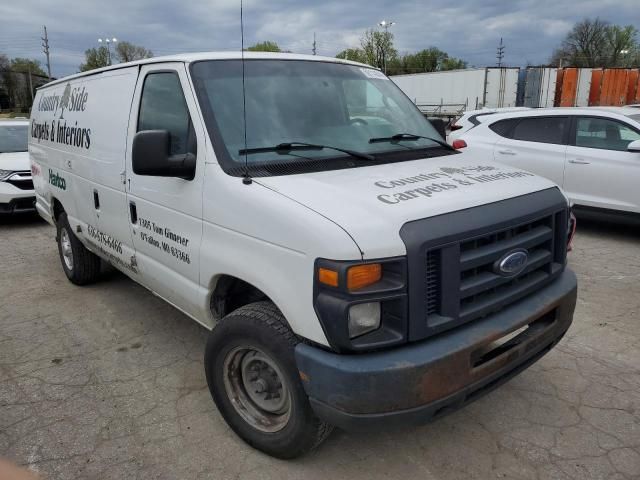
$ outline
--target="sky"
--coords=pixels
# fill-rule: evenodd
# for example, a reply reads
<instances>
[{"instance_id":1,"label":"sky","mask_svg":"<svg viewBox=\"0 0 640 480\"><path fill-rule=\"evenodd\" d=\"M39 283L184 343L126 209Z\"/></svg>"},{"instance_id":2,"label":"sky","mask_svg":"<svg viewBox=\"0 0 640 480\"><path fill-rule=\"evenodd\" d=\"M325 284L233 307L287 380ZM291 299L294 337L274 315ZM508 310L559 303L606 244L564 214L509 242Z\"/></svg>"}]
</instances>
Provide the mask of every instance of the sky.
<instances>
[{"instance_id":1,"label":"sky","mask_svg":"<svg viewBox=\"0 0 640 480\"><path fill-rule=\"evenodd\" d=\"M639 0L381 0L327 0L319 3L309 0L244 0L245 46L264 40L275 41L284 49L299 53L311 53L314 31L316 35L317 54L333 56L344 48L359 47L359 38L366 29L373 28L383 19L396 22L391 28L396 48L401 54L434 46L465 60L472 66L495 66L496 48L502 36L506 48L504 62L511 66L537 65L546 62L574 23L586 17L599 17L612 23L640 26ZM60 77L77 72L87 48L98 46L97 38L108 36L141 45L153 51L156 56L188 52L219 50L240 50L240 0L107 0L99 2L95 0L1 0L0 5L0 52L12 57L30 57L45 63L41 45L42 26L47 25L53 76Z\"/></svg>"}]
</instances>

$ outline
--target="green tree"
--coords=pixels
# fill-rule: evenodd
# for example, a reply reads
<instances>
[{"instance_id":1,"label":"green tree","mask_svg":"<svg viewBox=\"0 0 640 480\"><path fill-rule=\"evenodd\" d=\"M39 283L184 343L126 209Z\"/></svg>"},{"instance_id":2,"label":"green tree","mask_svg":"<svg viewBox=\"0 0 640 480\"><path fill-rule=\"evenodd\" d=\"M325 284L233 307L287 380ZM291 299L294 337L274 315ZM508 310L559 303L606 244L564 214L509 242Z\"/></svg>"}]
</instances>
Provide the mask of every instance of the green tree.
<instances>
[{"instance_id":1,"label":"green tree","mask_svg":"<svg viewBox=\"0 0 640 480\"><path fill-rule=\"evenodd\" d=\"M15 72L23 73L27 73L31 72L31 74L46 77L47 75L45 71L43 70L39 61L25 58L16 57L11 60L11 69Z\"/></svg>"},{"instance_id":2,"label":"green tree","mask_svg":"<svg viewBox=\"0 0 640 480\"><path fill-rule=\"evenodd\" d=\"M261 52L281 52L281 50L277 43L272 41L263 41L265 42L260 42L245 49L248 51Z\"/></svg>"},{"instance_id":3,"label":"green tree","mask_svg":"<svg viewBox=\"0 0 640 480\"><path fill-rule=\"evenodd\" d=\"M637 56L640 51L639 45L636 41L638 31L634 26L630 25L625 26L611 25L606 32L606 46L608 53L610 66L630 67L638 64Z\"/></svg>"},{"instance_id":4,"label":"green tree","mask_svg":"<svg viewBox=\"0 0 640 480\"><path fill-rule=\"evenodd\" d=\"M367 63L367 59L362 49L356 48L348 48L338 53L335 58L338 58L358 62L363 63Z\"/></svg>"},{"instance_id":5,"label":"green tree","mask_svg":"<svg viewBox=\"0 0 640 480\"><path fill-rule=\"evenodd\" d=\"M135 45L126 41L122 41L117 43L116 47L115 56L119 62L124 63L153 57L153 53L149 50L141 46Z\"/></svg>"},{"instance_id":6,"label":"green tree","mask_svg":"<svg viewBox=\"0 0 640 480\"><path fill-rule=\"evenodd\" d=\"M361 39L361 49L363 53L365 61L362 62L384 70L387 65L393 63L397 57L397 51L394 47L393 42L393 33L386 31L381 31L370 29L365 32Z\"/></svg>"},{"instance_id":7,"label":"green tree","mask_svg":"<svg viewBox=\"0 0 640 480\"><path fill-rule=\"evenodd\" d=\"M13 76L11 72L11 64L9 59L5 54L0 54L0 83L2 84L0 90L0 109L12 107L14 102L14 94L15 84Z\"/></svg>"},{"instance_id":8,"label":"green tree","mask_svg":"<svg viewBox=\"0 0 640 480\"><path fill-rule=\"evenodd\" d=\"M403 55L399 55L393 44L393 35L387 31L380 31L371 29L365 32L361 38L361 48L349 48L338 53L335 57L364 63L384 70L386 65L386 70L389 75L412 73L428 72L466 68L467 62L457 58L451 57L445 52L435 47L431 47L414 53L407 53Z\"/></svg>"},{"instance_id":9,"label":"green tree","mask_svg":"<svg viewBox=\"0 0 640 480\"><path fill-rule=\"evenodd\" d=\"M85 62L79 66L79 70L82 72L99 68L105 67L109 65L109 55L107 47L103 46L99 46L101 47L87 49L85 52Z\"/></svg>"}]
</instances>

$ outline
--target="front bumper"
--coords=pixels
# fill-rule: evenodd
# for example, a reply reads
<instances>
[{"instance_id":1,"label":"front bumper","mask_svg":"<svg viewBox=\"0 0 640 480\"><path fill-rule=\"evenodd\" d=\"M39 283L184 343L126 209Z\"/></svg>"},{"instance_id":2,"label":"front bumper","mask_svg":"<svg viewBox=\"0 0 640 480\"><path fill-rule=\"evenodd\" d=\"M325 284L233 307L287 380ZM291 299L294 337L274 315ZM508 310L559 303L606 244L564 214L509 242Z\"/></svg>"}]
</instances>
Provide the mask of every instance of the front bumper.
<instances>
[{"instance_id":1,"label":"front bumper","mask_svg":"<svg viewBox=\"0 0 640 480\"><path fill-rule=\"evenodd\" d=\"M534 294L488 317L437 335L424 341L385 351L363 354L341 355L300 343L295 350L296 361L305 390L317 415L329 423L347 430L361 430L391 426L420 424L461 407L500 385L538 360L560 340L571 324L576 301L577 281L573 271L566 269L557 280ZM519 329L523 331L499 347L488 347L498 340Z\"/></svg>"},{"instance_id":2,"label":"front bumper","mask_svg":"<svg viewBox=\"0 0 640 480\"><path fill-rule=\"evenodd\" d=\"M4 182L0 182L0 214L8 214L35 211L35 191L31 189L25 190L3 181Z\"/></svg>"},{"instance_id":3,"label":"front bumper","mask_svg":"<svg viewBox=\"0 0 640 480\"><path fill-rule=\"evenodd\" d=\"M9 202L5 203L0 202L0 214L17 214L21 213L34 212L36 211L35 202L36 201L35 196L26 196L21 198L11 199Z\"/></svg>"}]
</instances>

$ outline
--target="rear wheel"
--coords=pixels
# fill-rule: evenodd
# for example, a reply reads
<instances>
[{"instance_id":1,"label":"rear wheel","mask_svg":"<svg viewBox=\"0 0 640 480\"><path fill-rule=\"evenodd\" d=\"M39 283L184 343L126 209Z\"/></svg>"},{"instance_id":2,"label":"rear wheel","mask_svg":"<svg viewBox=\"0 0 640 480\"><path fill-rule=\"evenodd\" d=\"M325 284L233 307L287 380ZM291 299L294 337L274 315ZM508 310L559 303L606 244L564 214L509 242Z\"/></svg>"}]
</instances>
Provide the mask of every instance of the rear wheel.
<instances>
[{"instance_id":1,"label":"rear wheel","mask_svg":"<svg viewBox=\"0 0 640 480\"><path fill-rule=\"evenodd\" d=\"M243 306L222 319L210 334L205 351L205 367L209 388L220 412L232 429L248 444L270 455L280 458L292 458L302 455L319 445L333 429L315 416L300 380L294 357L294 349L298 341L287 325L280 311L270 302L262 301Z\"/></svg>"},{"instance_id":2,"label":"rear wheel","mask_svg":"<svg viewBox=\"0 0 640 480\"><path fill-rule=\"evenodd\" d=\"M73 283L77 285L85 285L93 282L98 278L100 271L100 259L86 248L74 234L68 222L66 213L62 213L57 220L57 238L58 248L63 269L68 279Z\"/></svg>"}]
</instances>

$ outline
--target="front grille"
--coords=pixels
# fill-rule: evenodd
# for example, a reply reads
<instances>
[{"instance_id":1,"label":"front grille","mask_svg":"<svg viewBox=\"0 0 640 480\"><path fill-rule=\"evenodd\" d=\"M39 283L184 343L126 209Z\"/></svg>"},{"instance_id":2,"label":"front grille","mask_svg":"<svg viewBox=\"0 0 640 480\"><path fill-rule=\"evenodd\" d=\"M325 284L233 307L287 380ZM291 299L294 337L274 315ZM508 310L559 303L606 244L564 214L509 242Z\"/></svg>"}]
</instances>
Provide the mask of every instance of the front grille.
<instances>
[{"instance_id":1,"label":"front grille","mask_svg":"<svg viewBox=\"0 0 640 480\"><path fill-rule=\"evenodd\" d=\"M402 228L400 234L406 246L408 256L409 340L419 340L495 313L542 288L561 274L565 264L568 221L568 210L565 199L557 189L549 189L520 197L407 223ZM523 270L512 276L507 276L493 265L511 252L525 249L529 257Z\"/></svg>"},{"instance_id":2,"label":"front grille","mask_svg":"<svg viewBox=\"0 0 640 480\"><path fill-rule=\"evenodd\" d=\"M22 190L34 190L34 185L31 176L31 171L21 171L13 174L6 182Z\"/></svg>"},{"instance_id":3,"label":"front grille","mask_svg":"<svg viewBox=\"0 0 640 480\"><path fill-rule=\"evenodd\" d=\"M9 183L20 189L25 190L32 190L34 189L34 185L32 180L8 180L7 183Z\"/></svg>"},{"instance_id":4,"label":"front grille","mask_svg":"<svg viewBox=\"0 0 640 480\"><path fill-rule=\"evenodd\" d=\"M493 312L515 301L545 282L562 265L554 263L554 237L555 215L550 215L534 221L460 242L460 259L459 318L465 322ZM516 249L525 249L528 253L528 261L523 271L513 277L506 277L494 272L494 264L506 254Z\"/></svg>"},{"instance_id":5,"label":"front grille","mask_svg":"<svg viewBox=\"0 0 640 480\"><path fill-rule=\"evenodd\" d=\"M444 247L429 250L426 255L426 304L425 313L428 326L440 330L486 316L497 311L540 288L561 270L564 264L565 247L555 249L556 231L564 222L566 230L566 214L564 210L526 222L461 239ZM494 265L504 256L513 250L527 250L528 258L525 268L515 276L505 276L495 272ZM452 279L447 283L441 274L444 268Z\"/></svg>"}]
</instances>

